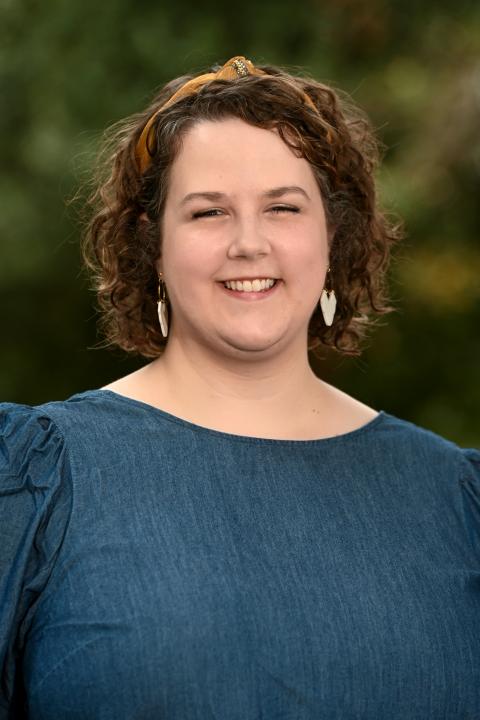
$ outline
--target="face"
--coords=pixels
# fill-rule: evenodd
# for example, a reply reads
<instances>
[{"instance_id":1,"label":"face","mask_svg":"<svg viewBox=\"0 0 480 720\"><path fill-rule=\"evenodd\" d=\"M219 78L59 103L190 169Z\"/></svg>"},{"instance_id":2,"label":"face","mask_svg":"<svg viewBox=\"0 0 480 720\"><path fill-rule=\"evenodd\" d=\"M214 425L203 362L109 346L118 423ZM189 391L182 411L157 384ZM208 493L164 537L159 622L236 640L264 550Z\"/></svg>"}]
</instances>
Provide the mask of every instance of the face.
<instances>
[{"instance_id":1,"label":"face","mask_svg":"<svg viewBox=\"0 0 480 720\"><path fill-rule=\"evenodd\" d=\"M328 265L328 235L321 195L310 165L305 159L296 157L275 131L254 127L236 117L218 121L203 121L195 125L185 137L182 148L172 166L162 225L162 252L157 269L163 273L171 308L170 338L197 343L218 353L247 358L266 357L296 343L306 351L308 323L322 292ZM225 281L240 281L249 279L255 292L248 292L248 282L231 289L225 286ZM271 281L266 283L253 283L254 279Z\"/></svg>"}]
</instances>

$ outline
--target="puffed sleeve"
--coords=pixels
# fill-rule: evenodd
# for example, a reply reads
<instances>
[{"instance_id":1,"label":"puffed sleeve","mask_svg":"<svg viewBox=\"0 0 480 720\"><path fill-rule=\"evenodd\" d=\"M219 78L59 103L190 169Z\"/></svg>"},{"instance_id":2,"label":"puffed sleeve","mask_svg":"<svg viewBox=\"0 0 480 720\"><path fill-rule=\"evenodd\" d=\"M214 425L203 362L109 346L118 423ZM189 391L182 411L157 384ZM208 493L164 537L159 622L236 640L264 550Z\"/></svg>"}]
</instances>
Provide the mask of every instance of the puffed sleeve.
<instances>
[{"instance_id":1,"label":"puffed sleeve","mask_svg":"<svg viewBox=\"0 0 480 720\"><path fill-rule=\"evenodd\" d=\"M474 546L478 551L480 557L480 450L475 448L461 448L462 462L461 484L465 497L465 510L468 526L468 530Z\"/></svg>"},{"instance_id":2,"label":"puffed sleeve","mask_svg":"<svg viewBox=\"0 0 480 720\"><path fill-rule=\"evenodd\" d=\"M41 409L12 403L1 403L0 408L0 669L1 673L0 696L0 718L24 718L22 696L21 665L25 638L39 598L47 584L66 533L71 510L71 476L65 444L59 429Z\"/></svg>"}]
</instances>

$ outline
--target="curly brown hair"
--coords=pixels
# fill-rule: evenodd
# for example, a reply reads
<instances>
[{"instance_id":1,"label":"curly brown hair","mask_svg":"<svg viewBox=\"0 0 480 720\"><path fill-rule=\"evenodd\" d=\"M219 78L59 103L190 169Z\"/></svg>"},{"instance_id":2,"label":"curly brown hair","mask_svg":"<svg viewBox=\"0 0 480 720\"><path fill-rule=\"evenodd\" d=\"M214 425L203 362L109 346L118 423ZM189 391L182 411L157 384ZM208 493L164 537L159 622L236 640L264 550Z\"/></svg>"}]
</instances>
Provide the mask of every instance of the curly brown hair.
<instances>
[{"instance_id":1,"label":"curly brown hair","mask_svg":"<svg viewBox=\"0 0 480 720\"><path fill-rule=\"evenodd\" d=\"M199 121L235 117L260 128L275 129L295 154L310 163L321 193L328 227L334 230L330 252L331 284L338 299L335 320L331 326L326 325L318 305L311 318L308 331L308 348L316 353L322 347L330 347L346 355L361 355L360 344L376 317L396 310L388 303L386 279L393 244L403 237L402 224L379 208L374 175L380 161L381 146L368 119L347 94L303 75L295 75L280 66L258 65L267 75L241 77L234 81L215 79L158 113L152 126L149 150L152 156L151 163L143 174L139 172L135 154L136 145L148 119L186 82L196 76L191 74L176 78L163 87L144 111L117 123L106 133L88 205L93 210L84 235L82 249L86 266L91 270L101 315L100 322L107 346L113 345L148 358L159 357L166 343L160 332L156 307L158 282L156 263L161 253L161 221L167 194L170 170L186 133ZM313 102L317 111L300 101L302 90ZM205 72L215 72L222 66L214 65Z\"/></svg>"}]
</instances>

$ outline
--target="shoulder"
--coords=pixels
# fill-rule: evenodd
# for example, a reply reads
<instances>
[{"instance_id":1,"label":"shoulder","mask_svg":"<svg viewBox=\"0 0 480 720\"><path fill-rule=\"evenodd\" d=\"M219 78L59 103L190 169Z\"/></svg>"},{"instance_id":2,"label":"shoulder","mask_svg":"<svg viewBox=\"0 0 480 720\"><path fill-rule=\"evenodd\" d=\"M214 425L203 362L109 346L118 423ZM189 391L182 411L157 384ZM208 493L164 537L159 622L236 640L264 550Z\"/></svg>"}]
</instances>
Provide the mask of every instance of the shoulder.
<instances>
[{"instance_id":1,"label":"shoulder","mask_svg":"<svg viewBox=\"0 0 480 720\"><path fill-rule=\"evenodd\" d=\"M469 466L475 468L480 457L480 450L473 448L463 448L453 441L432 430L391 414L383 410L378 413L372 408L333 386L323 383L323 387L327 389L327 398L331 398L330 407L334 408L333 415L339 418L347 430L349 423L369 431L362 438L369 451L378 452L385 463L403 463L406 467L421 466L427 468L438 468L446 464L450 471L453 464L465 471Z\"/></svg>"},{"instance_id":2,"label":"shoulder","mask_svg":"<svg viewBox=\"0 0 480 720\"><path fill-rule=\"evenodd\" d=\"M0 403L0 484L1 516L6 523L4 510L15 507L14 516L20 526L22 519L32 521L33 516L40 517L54 505L67 507L71 499L71 466L68 449L61 430L50 416L40 408L14 403Z\"/></svg>"},{"instance_id":3,"label":"shoulder","mask_svg":"<svg viewBox=\"0 0 480 720\"><path fill-rule=\"evenodd\" d=\"M95 474L101 468L127 463L132 469L140 456L150 455L153 446L157 454L165 449L171 436L176 440L178 426L166 421L160 429L160 418L152 413L151 408L143 403L130 400L103 388L81 391L64 400L56 400L33 406L10 403L0 403L0 438L0 444L8 438L10 462L13 455L20 459L22 447L33 451L36 445L42 446L42 456L51 462L54 457L54 447L61 448L68 456L73 476L77 480Z\"/></svg>"},{"instance_id":4,"label":"shoulder","mask_svg":"<svg viewBox=\"0 0 480 720\"><path fill-rule=\"evenodd\" d=\"M40 412L51 419L67 437L73 428L80 429L91 427L96 421L100 422L106 417L118 411L111 402L108 394L99 389L93 389L77 393L64 400L50 401L34 407L35 411Z\"/></svg>"},{"instance_id":5,"label":"shoulder","mask_svg":"<svg viewBox=\"0 0 480 720\"><path fill-rule=\"evenodd\" d=\"M24 467L30 457L37 455L37 464L52 462L59 460L64 450L64 445L62 433L50 416L39 408L17 403L0 403L0 439L2 452L0 452L0 474L15 470L15 462Z\"/></svg>"},{"instance_id":6,"label":"shoulder","mask_svg":"<svg viewBox=\"0 0 480 720\"><path fill-rule=\"evenodd\" d=\"M438 479L443 476L454 477L458 480L471 479L480 484L480 449L471 447L467 448L461 446L452 440L432 430L396 416L387 412L381 412L383 422L379 424L372 440L374 449L376 444L381 448L385 463L396 466L403 465L413 471L423 472L425 476L430 475Z\"/></svg>"},{"instance_id":7,"label":"shoulder","mask_svg":"<svg viewBox=\"0 0 480 720\"><path fill-rule=\"evenodd\" d=\"M0 452L0 472L9 468L16 464L22 465L22 458L28 457L34 459L36 463L45 465L59 462L65 456L69 456L71 461L88 453L88 449L99 448L102 438L109 434L112 417L119 414L117 409L103 394L96 391L86 391L74 395L65 400L57 400L34 406L25 404L5 402L0 404L0 442L4 453Z\"/></svg>"}]
</instances>

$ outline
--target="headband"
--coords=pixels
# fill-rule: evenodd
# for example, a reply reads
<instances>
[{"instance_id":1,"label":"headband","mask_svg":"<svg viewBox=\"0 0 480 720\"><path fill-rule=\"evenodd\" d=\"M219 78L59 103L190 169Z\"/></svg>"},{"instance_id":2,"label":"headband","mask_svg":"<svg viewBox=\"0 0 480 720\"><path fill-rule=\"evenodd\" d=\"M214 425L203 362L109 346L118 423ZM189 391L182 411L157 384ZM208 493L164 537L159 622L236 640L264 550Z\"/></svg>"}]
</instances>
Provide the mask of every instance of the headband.
<instances>
[{"instance_id":1,"label":"headband","mask_svg":"<svg viewBox=\"0 0 480 720\"><path fill-rule=\"evenodd\" d=\"M201 87L207 83L217 79L232 80L249 75L262 76L269 74L255 67L251 61L242 56L235 56L230 59L216 72L206 73L191 79L184 84L159 108L151 116L144 127L136 146L135 155L138 168L142 175L149 166L152 158L149 144L151 128L159 113L181 98L193 94ZM301 90L305 102L314 110L318 112L311 98Z\"/></svg>"}]
</instances>

